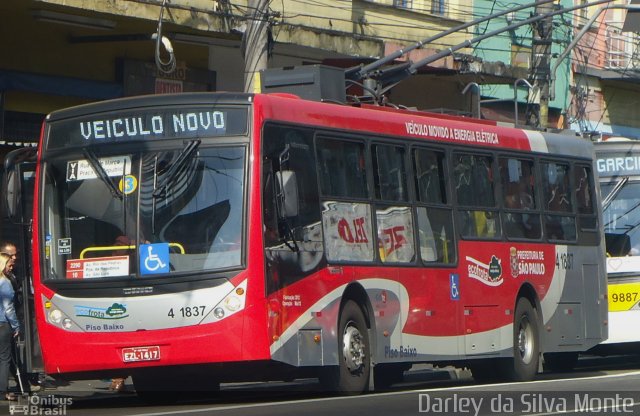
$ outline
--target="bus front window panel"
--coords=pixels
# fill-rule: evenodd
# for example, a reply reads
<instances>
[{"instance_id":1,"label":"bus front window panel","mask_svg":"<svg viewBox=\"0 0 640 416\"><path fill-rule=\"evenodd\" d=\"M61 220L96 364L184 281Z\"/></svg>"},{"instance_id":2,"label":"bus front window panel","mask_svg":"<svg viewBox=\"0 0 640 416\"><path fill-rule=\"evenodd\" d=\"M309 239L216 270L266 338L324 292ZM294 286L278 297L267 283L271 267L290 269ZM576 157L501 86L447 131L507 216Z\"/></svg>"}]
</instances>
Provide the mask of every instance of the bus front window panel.
<instances>
[{"instance_id":1,"label":"bus front window panel","mask_svg":"<svg viewBox=\"0 0 640 416\"><path fill-rule=\"evenodd\" d=\"M415 252L413 218L411 209L408 207L390 206L392 207L378 208L376 211L378 242L378 248L380 259L383 263L409 263L414 261L415 257Z\"/></svg>"},{"instance_id":2,"label":"bus front window panel","mask_svg":"<svg viewBox=\"0 0 640 416\"><path fill-rule=\"evenodd\" d=\"M607 248L607 252L612 256L640 255L640 205L636 196L640 194L640 183L629 181L620 191L609 205L605 209L603 213L603 219ZM602 186L602 194L607 195L611 190L614 184Z\"/></svg>"},{"instance_id":3,"label":"bus front window panel","mask_svg":"<svg viewBox=\"0 0 640 416\"><path fill-rule=\"evenodd\" d=\"M242 224L244 180L245 147L226 147L201 148L172 175L170 169L180 151L150 153L143 157L143 186L140 199L141 235L155 247L167 246L169 253L170 273L186 272L226 268L240 265L242 253Z\"/></svg>"},{"instance_id":4,"label":"bus front window panel","mask_svg":"<svg viewBox=\"0 0 640 416\"><path fill-rule=\"evenodd\" d=\"M81 156L65 159L52 159L45 167L45 236L45 257L50 273L45 278L74 279L101 278L126 276L134 272L135 263L130 262L131 255L125 251L119 259L113 259L113 245L119 235L135 234L135 209L137 205L137 197L135 191L124 184L136 173L136 163L132 155L101 156L96 154L92 163ZM96 173L93 163L100 163L103 167L102 172ZM124 194L120 189L133 190Z\"/></svg>"}]
</instances>

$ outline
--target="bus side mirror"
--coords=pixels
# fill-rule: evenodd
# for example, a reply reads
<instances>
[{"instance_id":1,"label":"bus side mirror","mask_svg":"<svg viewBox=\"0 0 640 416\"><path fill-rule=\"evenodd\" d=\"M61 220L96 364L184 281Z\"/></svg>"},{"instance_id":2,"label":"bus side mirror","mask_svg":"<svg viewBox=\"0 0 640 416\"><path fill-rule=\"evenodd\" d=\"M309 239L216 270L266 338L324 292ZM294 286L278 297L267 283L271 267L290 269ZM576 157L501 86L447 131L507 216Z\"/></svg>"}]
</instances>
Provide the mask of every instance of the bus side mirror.
<instances>
[{"instance_id":1,"label":"bus side mirror","mask_svg":"<svg viewBox=\"0 0 640 416\"><path fill-rule=\"evenodd\" d=\"M31 206L33 190L33 184L37 151L35 148L26 147L17 149L6 154L4 161L4 169L2 179L2 188L0 192L2 196L0 200L0 208L3 217L17 224L23 223L31 216L30 212L25 215L25 210L29 210ZM25 195L22 191L26 191Z\"/></svg>"},{"instance_id":2,"label":"bus side mirror","mask_svg":"<svg viewBox=\"0 0 640 416\"><path fill-rule=\"evenodd\" d=\"M23 220L21 215L19 215L19 195L21 195L19 172L15 169L16 165L14 165L13 169L9 169L4 172L2 187L2 193L3 197L2 202L2 211L4 216L14 222L19 223Z\"/></svg>"},{"instance_id":3,"label":"bus side mirror","mask_svg":"<svg viewBox=\"0 0 640 416\"><path fill-rule=\"evenodd\" d=\"M280 218L289 218L297 216L299 208L298 201L298 191L296 175L295 171L283 170L275 173L277 191L278 213Z\"/></svg>"}]
</instances>

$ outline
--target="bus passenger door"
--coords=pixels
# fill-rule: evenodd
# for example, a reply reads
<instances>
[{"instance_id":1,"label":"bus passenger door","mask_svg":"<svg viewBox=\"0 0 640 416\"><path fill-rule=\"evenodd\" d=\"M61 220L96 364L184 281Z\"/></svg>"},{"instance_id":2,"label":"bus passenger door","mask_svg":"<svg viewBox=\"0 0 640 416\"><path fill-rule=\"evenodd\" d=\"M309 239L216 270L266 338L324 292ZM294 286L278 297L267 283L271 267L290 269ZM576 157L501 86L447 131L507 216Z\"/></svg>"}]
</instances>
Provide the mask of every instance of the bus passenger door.
<instances>
[{"instance_id":1,"label":"bus passenger door","mask_svg":"<svg viewBox=\"0 0 640 416\"><path fill-rule=\"evenodd\" d=\"M3 184L3 190L6 198L3 207L2 238L15 244L18 254L18 261L15 268L16 277L21 280L20 295L22 302L21 309L18 313L24 327L21 335L22 339L18 341L20 360L28 372L36 372L43 369L42 356L36 326L35 317L31 262L31 230L35 173L35 160L36 150L32 148L22 148L10 152L5 158L5 168Z\"/></svg>"}]
</instances>

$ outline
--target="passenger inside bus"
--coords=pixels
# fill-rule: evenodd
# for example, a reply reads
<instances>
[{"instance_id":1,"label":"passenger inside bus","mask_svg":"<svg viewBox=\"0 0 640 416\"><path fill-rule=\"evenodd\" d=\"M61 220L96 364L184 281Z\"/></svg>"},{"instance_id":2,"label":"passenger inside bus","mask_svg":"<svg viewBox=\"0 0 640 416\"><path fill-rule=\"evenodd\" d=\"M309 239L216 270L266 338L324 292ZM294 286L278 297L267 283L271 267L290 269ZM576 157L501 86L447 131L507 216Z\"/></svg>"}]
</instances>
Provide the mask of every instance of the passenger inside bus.
<instances>
[{"instance_id":1,"label":"passenger inside bus","mask_svg":"<svg viewBox=\"0 0 640 416\"><path fill-rule=\"evenodd\" d=\"M575 224L575 219L567 215L571 213L572 209L569 182L569 164L549 163L543 166L543 180L545 200L545 208L553 213L553 215L546 215L545 222L545 230L547 235L550 239L563 240L568 240L575 239L576 235Z\"/></svg>"}]
</instances>

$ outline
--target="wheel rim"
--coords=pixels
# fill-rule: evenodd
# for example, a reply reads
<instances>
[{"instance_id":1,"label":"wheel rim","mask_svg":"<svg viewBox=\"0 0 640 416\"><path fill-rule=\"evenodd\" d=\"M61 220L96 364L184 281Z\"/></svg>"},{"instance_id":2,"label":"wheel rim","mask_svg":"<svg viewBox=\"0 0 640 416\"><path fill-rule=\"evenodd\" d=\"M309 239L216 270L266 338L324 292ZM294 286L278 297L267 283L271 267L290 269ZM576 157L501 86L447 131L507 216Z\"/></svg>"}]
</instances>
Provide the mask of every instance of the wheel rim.
<instances>
[{"instance_id":1,"label":"wheel rim","mask_svg":"<svg viewBox=\"0 0 640 416\"><path fill-rule=\"evenodd\" d=\"M358 329L353 324L353 322L349 322L346 326L343 335L343 355L346 366L350 372L355 372L363 367L365 356L365 347L364 338Z\"/></svg>"},{"instance_id":2,"label":"wheel rim","mask_svg":"<svg viewBox=\"0 0 640 416\"><path fill-rule=\"evenodd\" d=\"M525 364L529 364L532 360L533 356L534 341L533 336L533 330L528 318L524 317L520 320L517 342L518 347L518 351L521 359Z\"/></svg>"}]
</instances>

